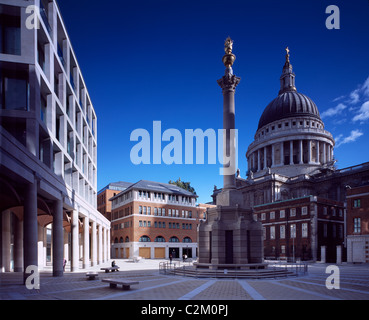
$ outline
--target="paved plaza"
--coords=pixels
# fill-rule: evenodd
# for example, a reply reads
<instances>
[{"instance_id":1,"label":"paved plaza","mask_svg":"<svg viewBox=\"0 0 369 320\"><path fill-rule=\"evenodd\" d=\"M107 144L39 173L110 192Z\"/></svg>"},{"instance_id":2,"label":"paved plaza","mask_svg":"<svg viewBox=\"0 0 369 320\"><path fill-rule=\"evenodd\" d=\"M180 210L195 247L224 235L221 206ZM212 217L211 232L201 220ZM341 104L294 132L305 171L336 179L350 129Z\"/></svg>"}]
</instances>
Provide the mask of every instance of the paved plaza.
<instances>
[{"instance_id":1,"label":"paved plaza","mask_svg":"<svg viewBox=\"0 0 369 320\"><path fill-rule=\"evenodd\" d=\"M120 268L119 272L107 274L99 269L110 266L111 261L90 269L87 271L98 271L100 276L95 280L87 280L86 271L72 273L67 269L63 278L53 278L51 271L45 270L40 273L40 290L28 290L22 283L22 273L0 273L1 284L0 291L1 300L224 300L369 300L369 264L352 265L344 264L339 266L340 276L340 289L327 289L326 280L329 275L325 273L328 265L324 264L310 264L307 275L279 279L257 280L233 279L201 279L178 276L163 275L159 273L159 263L164 260L142 260L136 263L125 260L115 260ZM108 284L100 281L105 278L111 278L124 279L128 281L139 281L138 285L132 286L130 290L124 291L120 287L112 289Z\"/></svg>"}]
</instances>

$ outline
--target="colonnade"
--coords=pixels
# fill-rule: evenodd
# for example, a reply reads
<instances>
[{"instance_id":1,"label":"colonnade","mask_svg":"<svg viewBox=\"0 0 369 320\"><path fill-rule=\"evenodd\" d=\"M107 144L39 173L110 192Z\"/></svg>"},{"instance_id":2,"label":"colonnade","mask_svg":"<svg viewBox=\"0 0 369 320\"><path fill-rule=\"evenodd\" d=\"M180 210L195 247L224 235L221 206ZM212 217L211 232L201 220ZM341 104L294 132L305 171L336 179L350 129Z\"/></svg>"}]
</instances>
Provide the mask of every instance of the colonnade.
<instances>
[{"instance_id":1,"label":"colonnade","mask_svg":"<svg viewBox=\"0 0 369 320\"><path fill-rule=\"evenodd\" d=\"M333 160L333 145L322 140L300 139L298 140L291 140L278 142L261 147L250 153L248 157L248 170L254 172L258 172L270 168L287 165L306 164L324 164Z\"/></svg>"},{"instance_id":2,"label":"colonnade","mask_svg":"<svg viewBox=\"0 0 369 320\"><path fill-rule=\"evenodd\" d=\"M39 270L51 265L53 276L59 277L64 274L63 265L65 260L70 263L70 268L72 272L101 264L110 259L110 223L99 217L99 212L91 212L86 214L86 210L72 210L68 211L62 198L46 202L37 195L37 183L25 185L23 206L9 208L1 212L0 227L1 231L0 244L0 272L24 272L24 277L27 278L26 270L28 266L37 266Z\"/></svg>"}]
</instances>

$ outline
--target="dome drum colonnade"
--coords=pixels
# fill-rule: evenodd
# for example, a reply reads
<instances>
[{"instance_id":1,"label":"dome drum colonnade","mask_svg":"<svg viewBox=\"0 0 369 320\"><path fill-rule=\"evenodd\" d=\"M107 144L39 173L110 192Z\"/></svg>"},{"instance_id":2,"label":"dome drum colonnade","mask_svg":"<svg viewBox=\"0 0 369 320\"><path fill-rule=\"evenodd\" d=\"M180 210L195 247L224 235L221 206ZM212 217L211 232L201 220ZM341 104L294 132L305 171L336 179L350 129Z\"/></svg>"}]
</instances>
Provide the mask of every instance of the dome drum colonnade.
<instances>
[{"instance_id":1,"label":"dome drum colonnade","mask_svg":"<svg viewBox=\"0 0 369 320\"><path fill-rule=\"evenodd\" d=\"M246 154L248 165L249 177L255 177L263 175L269 169L272 173L274 168L278 167L278 173L284 174L288 176L293 176L301 174L308 174L315 170L323 165L331 165L333 162L333 150L335 143L333 137L328 131L324 130L324 125L320 117L318 109L314 102L306 96L297 92L295 85L295 75L292 70L292 66L289 59L289 51L287 47L286 63L283 68L283 72L281 78L281 89L277 98L272 101L266 108L260 119L254 142L250 145Z\"/></svg>"}]
</instances>

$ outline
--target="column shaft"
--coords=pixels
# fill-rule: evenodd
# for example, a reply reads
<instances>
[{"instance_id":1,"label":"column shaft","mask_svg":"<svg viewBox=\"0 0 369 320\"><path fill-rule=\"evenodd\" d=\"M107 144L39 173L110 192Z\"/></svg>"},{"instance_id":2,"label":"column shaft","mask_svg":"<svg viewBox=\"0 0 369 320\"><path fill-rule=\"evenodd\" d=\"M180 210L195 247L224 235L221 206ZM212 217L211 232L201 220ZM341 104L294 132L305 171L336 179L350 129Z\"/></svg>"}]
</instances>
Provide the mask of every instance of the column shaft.
<instances>
[{"instance_id":1,"label":"column shaft","mask_svg":"<svg viewBox=\"0 0 369 320\"><path fill-rule=\"evenodd\" d=\"M38 234L37 211L37 184L36 179L33 184L27 184L26 186L24 202L24 211L23 232L24 238L23 236L24 274L24 284L27 278L27 277L31 275L30 273L26 273L27 268L30 266L38 266L37 246Z\"/></svg>"},{"instance_id":2,"label":"column shaft","mask_svg":"<svg viewBox=\"0 0 369 320\"><path fill-rule=\"evenodd\" d=\"M72 251L71 266L71 271L74 272L78 270L79 268L79 221L78 212L77 210L73 210L72 214L71 233L71 242L72 240L71 247Z\"/></svg>"},{"instance_id":3,"label":"column shaft","mask_svg":"<svg viewBox=\"0 0 369 320\"><path fill-rule=\"evenodd\" d=\"M84 236L83 247L83 268L85 269L89 267L89 254L90 250L89 235L89 218L87 217L84 218L84 224L83 222L84 227L83 236Z\"/></svg>"},{"instance_id":4,"label":"column shaft","mask_svg":"<svg viewBox=\"0 0 369 320\"><path fill-rule=\"evenodd\" d=\"M53 251L53 277L62 277L64 272L63 270L64 250L63 251L64 246L63 223L63 200L56 200L54 204L53 225L52 229Z\"/></svg>"}]
</instances>

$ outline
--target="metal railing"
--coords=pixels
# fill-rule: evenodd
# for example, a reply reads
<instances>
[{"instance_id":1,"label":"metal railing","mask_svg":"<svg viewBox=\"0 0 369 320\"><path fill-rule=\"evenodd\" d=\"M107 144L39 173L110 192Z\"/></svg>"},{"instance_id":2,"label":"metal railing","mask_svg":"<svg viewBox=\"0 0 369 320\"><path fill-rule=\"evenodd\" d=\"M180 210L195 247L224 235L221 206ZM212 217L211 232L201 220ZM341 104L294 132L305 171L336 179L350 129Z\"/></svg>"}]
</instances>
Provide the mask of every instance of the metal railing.
<instances>
[{"instance_id":1,"label":"metal railing","mask_svg":"<svg viewBox=\"0 0 369 320\"><path fill-rule=\"evenodd\" d=\"M283 276L302 276L308 274L308 264L300 262L298 263L281 262L277 261L271 261L268 265L266 269L261 269L257 268L253 269L231 269L233 268L211 269L197 268L189 263L182 263L179 261L174 262L161 262L159 265L159 273L166 275L189 276L197 278L205 278L203 277L213 278L275 278Z\"/></svg>"}]
</instances>

